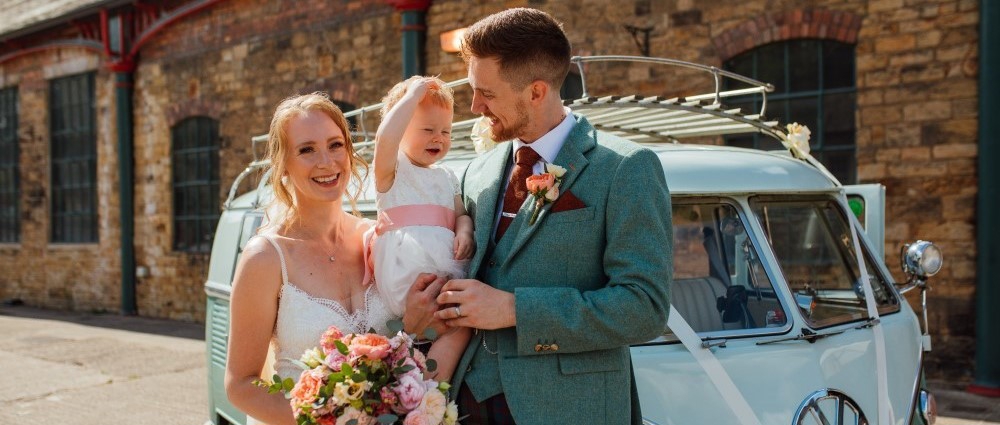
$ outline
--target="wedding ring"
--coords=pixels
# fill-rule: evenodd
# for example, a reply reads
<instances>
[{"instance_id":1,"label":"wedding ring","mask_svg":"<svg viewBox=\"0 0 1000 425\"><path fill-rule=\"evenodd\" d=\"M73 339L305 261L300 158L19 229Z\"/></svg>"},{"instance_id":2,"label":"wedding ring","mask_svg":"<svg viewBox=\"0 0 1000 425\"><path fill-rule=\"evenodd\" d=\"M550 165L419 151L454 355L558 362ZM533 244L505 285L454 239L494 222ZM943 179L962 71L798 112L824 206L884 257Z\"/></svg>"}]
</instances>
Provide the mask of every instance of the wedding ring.
<instances>
[{"instance_id":1,"label":"wedding ring","mask_svg":"<svg viewBox=\"0 0 1000 425\"><path fill-rule=\"evenodd\" d=\"M462 317L461 311L459 306L455 306L454 308L453 306L456 316L456 318L458 318Z\"/></svg>"}]
</instances>

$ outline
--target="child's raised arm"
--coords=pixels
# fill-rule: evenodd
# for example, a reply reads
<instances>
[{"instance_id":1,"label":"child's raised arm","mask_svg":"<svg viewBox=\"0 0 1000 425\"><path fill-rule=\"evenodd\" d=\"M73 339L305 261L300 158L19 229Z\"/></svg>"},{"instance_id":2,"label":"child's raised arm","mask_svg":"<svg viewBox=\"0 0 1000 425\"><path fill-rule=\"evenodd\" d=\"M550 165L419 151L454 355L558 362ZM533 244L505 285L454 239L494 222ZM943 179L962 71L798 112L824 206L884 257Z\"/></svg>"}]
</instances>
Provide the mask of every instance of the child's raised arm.
<instances>
[{"instance_id":1,"label":"child's raised arm","mask_svg":"<svg viewBox=\"0 0 1000 425\"><path fill-rule=\"evenodd\" d=\"M417 107L429 89L438 87L436 83L427 78L419 78L409 83L403 96L385 115L377 131L374 158L374 169L376 188L380 193L385 193L391 188L394 182L399 146L408 124L412 118Z\"/></svg>"}]
</instances>

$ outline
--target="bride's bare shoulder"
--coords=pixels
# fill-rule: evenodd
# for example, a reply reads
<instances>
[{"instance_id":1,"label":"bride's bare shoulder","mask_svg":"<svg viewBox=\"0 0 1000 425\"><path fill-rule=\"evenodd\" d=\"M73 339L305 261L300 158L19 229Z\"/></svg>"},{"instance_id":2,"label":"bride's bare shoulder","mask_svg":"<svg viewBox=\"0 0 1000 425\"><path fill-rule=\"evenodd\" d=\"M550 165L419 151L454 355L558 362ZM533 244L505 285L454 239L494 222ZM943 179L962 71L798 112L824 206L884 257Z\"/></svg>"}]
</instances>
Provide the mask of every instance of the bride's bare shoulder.
<instances>
[{"instance_id":1,"label":"bride's bare shoulder","mask_svg":"<svg viewBox=\"0 0 1000 425\"><path fill-rule=\"evenodd\" d=\"M234 290L240 287L251 287L268 291L278 288L282 282L281 269L281 260L278 252L268 237L260 236L255 236L248 241L241 254L234 276L233 284ZM281 239L271 235L272 240Z\"/></svg>"}]
</instances>

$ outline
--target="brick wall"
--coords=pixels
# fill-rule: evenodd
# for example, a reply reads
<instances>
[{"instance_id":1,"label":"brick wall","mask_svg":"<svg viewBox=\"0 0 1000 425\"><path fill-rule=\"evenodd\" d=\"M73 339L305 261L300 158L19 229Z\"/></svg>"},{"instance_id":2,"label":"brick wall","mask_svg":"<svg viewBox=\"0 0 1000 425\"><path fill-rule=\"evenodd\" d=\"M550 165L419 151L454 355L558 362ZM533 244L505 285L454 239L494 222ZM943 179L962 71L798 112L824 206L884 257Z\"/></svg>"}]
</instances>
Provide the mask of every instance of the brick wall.
<instances>
[{"instance_id":1,"label":"brick wall","mask_svg":"<svg viewBox=\"0 0 1000 425\"><path fill-rule=\"evenodd\" d=\"M119 252L117 156L113 98L113 77L103 68L101 58L92 52L80 48L45 52L4 63L1 80L5 86L17 85L19 89L18 137L20 142L21 237L19 244L0 244L0 270L4 271L0 281L0 299L19 299L29 305L85 311L118 311L120 301L120 260ZM98 243L90 244L54 244L50 242L50 180L49 79L97 70L95 91L96 101Z\"/></svg>"},{"instance_id":2,"label":"brick wall","mask_svg":"<svg viewBox=\"0 0 1000 425\"><path fill-rule=\"evenodd\" d=\"M500 2L437 0L427 14L426 72L449 80L465 77L464 65L457 55L439 48L439 33L468 25L504 7L527 6L547 10L563 22L577 55L640 54L635 40L624 26L650 27L650 54L718 66L729 57L769 42L804 37L826 38L856 43L857 79L857 162L860 183L879 182L887 187L886 259L897 280L902 280L897 255L900 244L920 238L936 241L946 253L946 268L931 281L930 310L935 346L928 359L932 371L952 377L969 377L974 341L976 149L977 145L978 1L974 0L737 0L708 2L639 0L566 2L547 0L511 0ZM222 2L166 28L141 50L135 85L136 259L151 275L138 281L139 312L151 316L203 321L206 256L172 252L172 199L170 181L170 126L192 115L206 115L220 120L221 199L230 182L250 159L249 137L266 132L272 108L287 95L317 90L331 91L336 99L359 105L374 103L401 77L400 14L386 4L356 0L336 2L234 0ZM0 290L2 298L19 297L34 304L77 309L116 309L118 289L116 194L112 85L98 58L86 59L98 73L101 239L99 245L67 249L47 246L47 172L46 69L78 63L90 53L60 50L0 64L0 83L21 85L23 229L21 246L0 248L0 267L9 271ZM652 93L671 96L711 91L713 82L697 73L655 66L616 67L593 63L586 68L591 94ZM469 92L461 88L457 95L457 117L468 117ZM366 121L371 130L378 120Z\"/></svg>"}]
</instances>

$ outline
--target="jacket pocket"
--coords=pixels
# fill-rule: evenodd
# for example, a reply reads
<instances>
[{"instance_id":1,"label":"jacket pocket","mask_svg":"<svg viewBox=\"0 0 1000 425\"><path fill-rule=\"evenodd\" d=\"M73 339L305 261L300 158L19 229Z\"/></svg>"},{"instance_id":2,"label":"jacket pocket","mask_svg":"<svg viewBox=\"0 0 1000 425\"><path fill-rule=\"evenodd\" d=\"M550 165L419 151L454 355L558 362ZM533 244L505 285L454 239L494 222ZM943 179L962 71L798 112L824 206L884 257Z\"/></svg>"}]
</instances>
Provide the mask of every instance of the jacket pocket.
<instances>
[{"instance_id":1,"label":"jacket pocket","mask_svg":"<svg viewBox=\"0 0 1000 425\"><path fill-rule=\"evenodd\" d=\"M557 354L559 364L560 372L567 375L576 374L600 372L620 371L626 366L622 359L622 350L628 351L626 347L621 349L616 349L575 353Z\"/></svg>"}]
</instances>

